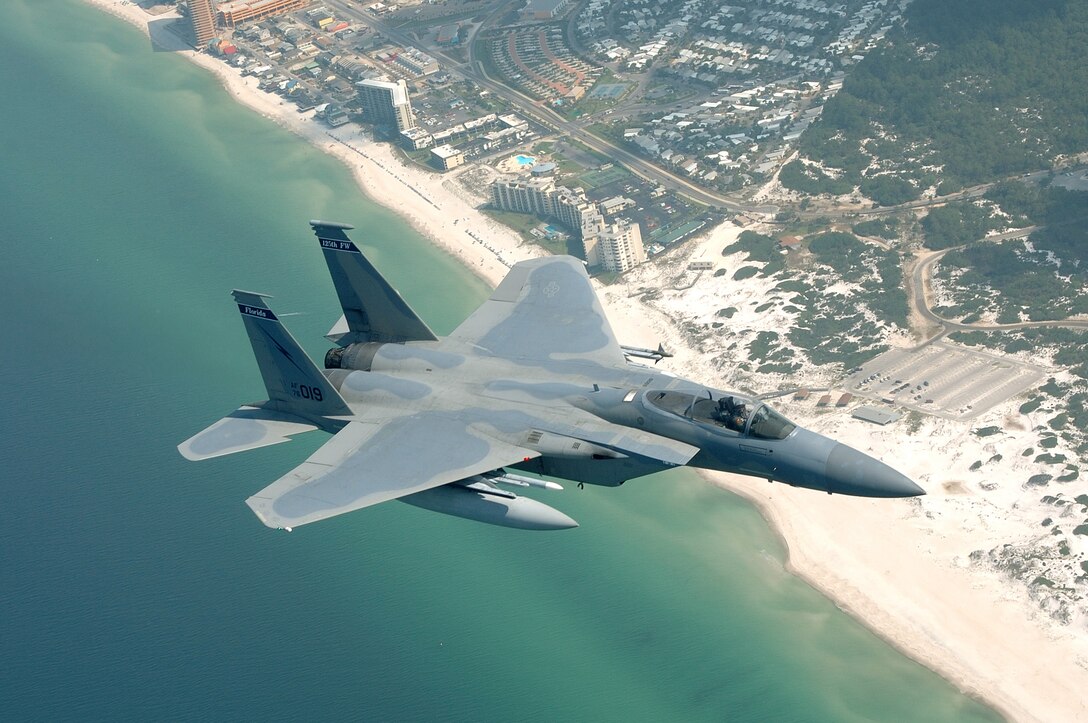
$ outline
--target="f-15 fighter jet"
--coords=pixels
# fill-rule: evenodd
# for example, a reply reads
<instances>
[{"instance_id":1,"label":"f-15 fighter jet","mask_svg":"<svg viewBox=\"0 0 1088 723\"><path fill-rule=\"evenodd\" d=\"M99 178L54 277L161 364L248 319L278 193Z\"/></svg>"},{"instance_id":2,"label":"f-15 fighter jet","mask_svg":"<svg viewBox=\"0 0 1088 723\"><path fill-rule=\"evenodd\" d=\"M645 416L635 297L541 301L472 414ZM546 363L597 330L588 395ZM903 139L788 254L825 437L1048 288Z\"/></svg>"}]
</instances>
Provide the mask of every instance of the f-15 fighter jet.
<instances>
[{"instance_id":1,"label":"f-15 fighter jet","mask_svg":"<svg viewBox=\"0 0 1088 723\"><path fill-rule=\"evenodd\" d=\"M437 338L348 237L346 224L312 220L344 313L328 337L334 343L319 370L281 323L261 293L232 291L270 399L243 406L178 446L185 459L201 460L287 441L295 434L320 429L334 436L303 463L246 501L268 527L288 529L396 499L430 510L507 527L542 530L576 527L572 518L532 498L515 494L510 488L560 489L558 483L525 472L605 487L681 465L737 473L826 492L873 497L901 497L925 494L913 481L872 457L790 422L758 398L715 389L633 362L631 358L659 360L666 352L622 346L616 340L580 259L556 255L517 263L488 299L448 337Z\"/></svg>"}]
</instances>

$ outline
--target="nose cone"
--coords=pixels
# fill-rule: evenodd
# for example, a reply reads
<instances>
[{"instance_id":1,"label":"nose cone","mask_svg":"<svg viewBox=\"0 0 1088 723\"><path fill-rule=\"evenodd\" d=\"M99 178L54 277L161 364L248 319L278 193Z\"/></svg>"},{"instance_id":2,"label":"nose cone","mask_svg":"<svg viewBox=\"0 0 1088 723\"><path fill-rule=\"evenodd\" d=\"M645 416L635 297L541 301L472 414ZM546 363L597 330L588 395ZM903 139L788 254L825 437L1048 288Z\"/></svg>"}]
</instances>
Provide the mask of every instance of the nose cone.
<instances>
[{"instance_id":1,"label":"nose cone","mask_svg":"<svg viewBox=\"0 0 1088 723\"><path fill-rule=\"evenodd\" d=\"M908 478L881 462L842 443L834 445L826 464L829 491L835 493L871 497L907 497L924 495L925 491Z\"/></svg>"}]
</instances>

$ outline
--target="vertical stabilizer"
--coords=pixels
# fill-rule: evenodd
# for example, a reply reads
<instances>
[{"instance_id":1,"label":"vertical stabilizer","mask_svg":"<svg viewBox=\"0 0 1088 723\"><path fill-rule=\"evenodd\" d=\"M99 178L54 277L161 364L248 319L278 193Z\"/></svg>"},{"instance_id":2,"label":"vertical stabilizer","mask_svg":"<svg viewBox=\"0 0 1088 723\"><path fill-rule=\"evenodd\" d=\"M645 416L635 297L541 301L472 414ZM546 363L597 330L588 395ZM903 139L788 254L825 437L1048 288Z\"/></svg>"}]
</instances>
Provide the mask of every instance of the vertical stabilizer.
<instances>
[{"instance_id":1,"label":"vertical stabilizer","mask_svg":"<svg viewBox=\"0 0 1088 723\"><path fill-rule=\"evenodd\" d=\"M388 283L347 236L345 232L353 227L341 223L312 220L311 224L318 238L343 310L346 328L333 329L341 346L359 342L387 342L434 341L438 338Z\"/></svg>"},{"instance_id":2,"label":"vertical stabilizer","mask_svg":"<svg viewBox=\"0 0 1088 723\"><path fill-rule=\"evenodd\" d=\"M351 411L338 392L301 348L264 301L265 295L235 289L232 294L238 306L271 402L280 411L312 417L350 415Z\"/></svg>"}]
</instances>

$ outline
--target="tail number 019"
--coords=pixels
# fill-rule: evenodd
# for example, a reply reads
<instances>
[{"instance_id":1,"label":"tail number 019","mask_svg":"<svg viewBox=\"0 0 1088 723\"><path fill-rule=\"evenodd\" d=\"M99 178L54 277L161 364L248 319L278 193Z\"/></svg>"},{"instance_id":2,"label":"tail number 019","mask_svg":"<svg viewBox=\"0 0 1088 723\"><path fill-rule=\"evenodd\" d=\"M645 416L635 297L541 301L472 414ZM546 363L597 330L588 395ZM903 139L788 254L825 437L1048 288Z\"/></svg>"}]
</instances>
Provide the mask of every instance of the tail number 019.
<instances>
[{"instance_id":1,"label":"tail number 019","mask_svg":"<svg viewBox=\"0 0 1088 723\"><path fill-rule=\"evenodd\" d=\"M294 396L306 399L311 399L315 401L323 401L323 396L321 391L319 388L301 384L295 385Z\"/></svg>"}]
</instances>

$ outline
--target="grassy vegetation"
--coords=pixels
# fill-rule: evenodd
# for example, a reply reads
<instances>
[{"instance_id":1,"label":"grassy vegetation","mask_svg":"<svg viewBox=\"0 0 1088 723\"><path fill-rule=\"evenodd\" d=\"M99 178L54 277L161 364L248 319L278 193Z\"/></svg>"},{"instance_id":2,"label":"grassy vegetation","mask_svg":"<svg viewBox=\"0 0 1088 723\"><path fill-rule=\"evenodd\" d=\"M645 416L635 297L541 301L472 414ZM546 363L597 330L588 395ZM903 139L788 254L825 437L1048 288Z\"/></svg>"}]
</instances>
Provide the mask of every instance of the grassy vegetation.
<instances>
[{"instance_id":1,"label":"grassy vegetation","mask_svg":"<svg viewBox=\"0 0 1088 723\"><path fill-rule=\"evenodd\" d=\"M418 30L425 30L433 26L439 21L444 24L473 19L480 14L479 8L472 7L460 12L438 15L434 13L423 14L406 19L402 16L396 16L396 29L406 32L414 32Z\"/></svg>"},{"instance_id":2,"label":"grassy vegetation","mask_svg":"<svg viewBox=\"0 0 1088 723\"><path fill-rule=\"evenodd\" d=\"M557 167L560 173L565 175L578 176L586 170L584 166L568 158L561 157L556 160Z\"/></svg>"},{"instance_id":3,"label":"grassy vegetation","mask_svg":"<svg viewBox=\"0 0 1088 723\"><path fill-rule=\"evenodd\" d=\"M825 217L817 217L803 220L792 218L785 222L782 235L794 235L803 237L813 233L826 231L829 226L831 226L831 221Z\"/></svg>"},{"instance_id":4,"label":"grassy vegetation","mask_svg":"<svg viewBox=\"0 0 1088 723\"><path fill-rule=\"evenodd\" d=\"M893 206L909 202L917 199L924 187L922 184L913 182L905 178L895 175L886 174L877 176L862 176L859 186L859 191L865 196L871 199L880 206Z\"/></svg>"},{"instance_id":5,"label":"grassy vegetation","mask_svg":"<svg viewBox=\"0 0 1088 723\"><path fill-rule=\"evenodd\" d=\"M907 328L908 303L903 284L902 268L897 253L875 248L862 242L853 235L839 232L829 232L812 238L809 242L809 249L820 262L834 269L844 280L861 285L863 290L859 298L881 319Z\"/></svg>"},{"instance_id":6,"label":"grassy vegetation","mask_svg":"<svg viewBox=\"0 0 1088 723\"><path fill-rule=\"evenodd\" d=\"M878 340L883 332L866 317L867 310L882 320L901 326L906 326L907 302L902 285L902 274L898 255L863 243L852 235L833 232L809 238L808 246L817 263L831 267L839 276L861 287L861 292L847 299L829 296L800 279L786 279L776 285L776 291L792 292L791 307L798 315L797 324L788 331L789 342L806 352L815 364L838 363L854 367L886 349ZM749 261L765 262L764 268L757 272L754 266L742 266L733 277L739 280L759 274L769 276L785 270L785 255L780 252L777 239L745 230L735 243L723 249L723 255L744 251ZM769 308L769 303L760 308Z\"/></svg>"},{"instance_id":7,"label":"grassy vegetation","mask_svg":"<svg viewBox=\"0 0 1088 723\"><path fill-rule=\"evenodd\" d=\"M575 147L592 157L598 165L602 165L606 163L612 162L612 159L590 148L583 143L574 139L567 139L567 141L570 145Z\"/></svg>"},{"instance_id":8,"label":"grassy vegetation","mask_svg":"<svg viewBox=\"0 0 1088 723\"><path fill-rule=\"evenodd\" d=\"M525 240L537 243L538 239L528 232L533 229L542 225L540 219L530 214L525 214L488 208L483 208L483 212L497 221L511 228L520 234Z\"/></svg>"},{"instance_id":9,"label":"grassy vegetation","mask_svg":"<svg viewBox=\"0 0 1088 723\"><path fill-rule=\"evenodd\" d=\"M1075 315L1088 313L1088 294L1082 293L1088 282L1088 228L1048 227L1031 235L1031 250L1021 241L972 244L962 249L950 251L941 261L940 271L947 276L955 271L958 276L954 285L954 304L951 308L955 313L980 307L997 310L999 323L1019 322L1022 314L1032 321L1062 319ZM1081 194L1087 204L1088 194Z\"/></svg>"},{"instance_id":10,"label":"grassy vegetation","mask_svg":"<svg viewBox=\"0 0 1088 723\"><path fill-rule=\"evenodd\" d=\"M794 160L784 166L780 172L779 179L785 188L811 195L817 195L826 194L834 196L849 194L854 191L856 184L852 177L834 177L826 173L816 166L807 164L800 160Z\"/></svg>"},{"instance_id":11,"label":"grassy vegetation","mask_svg":"<svg viewBox=\"0 0 1088 723\"><path fill-rule=\"evenodd\" d=\"M526 241L540 246L555 255L562 255L567 254L580 257L584 254L581 241L572 235L561 238L551 238L535 235L529 232L546 224L534 215L484 208L483 212L503 224L514 230Z\"/></svg>"},{"instance_id":12,"label":"grassy vegetation","mask_svg":"<svg viewBox=\"0 0 1088 723\"><path fill-rule=\"evenodd\" d=\"M1039 408L1043 400L1043 397L1036 396L1031 399L1020 406L1019 411L1022 414L1030 414Z\"/></svg>"},{"instance_id":13,"label":"grassy vegetation","mask_svg":"<svg viewBox=\"0 0 1088 723\"><path fill-rule=\"evenodd\" d=\"M631 178L631 173L621 166L614 165L610 168L602 170L590 170L580 175L579 180L585 188L590 189Z\"/></svg>"},{"instance_id":14,"label":"grassy vegetation","mask_svg":"<svg viewBox=\"0 0 1088 723\"><path fill-rule=\"evenodd\" d=\"M549 251L552 255L569 255L581 258L583 257L584 251L580 240L572 236L562 238L533 238L533 242Z\"/></svg>"},{"instance_id":15,"label":"grassy vegetation","mask_svg":"<svg viewBox=\"0 0 1088 723\"><path fill-rule=\"evenodd\" d=\"M750 360L764 362L755 369L760 373L769 373L788 374L799 369L801 365L796 359L796 354L791 348L783 345L781 337L777 332L769 331L763 331L758 333L755 339L750 343L747 356Z\"/></svg>"},{"instance_id":16,"label":"grassy vegetation","mask_svg":"<svg viewBox=\"0 0 1088 723\"><path fill-rule=\"evenodd\" d=\"M924 234L924 244L928 249L937 250L964 245L983 238L987 232L998 227L992 208L984 208L973 202L959 200L931 210L922 221L922 227Z\"/></svg>"},{"instance_id":17,"label":"grassy vegetation","mask_svg":"<svg viewBox=\"0 0 1088 723\"><path fill-rule=\"evenodd\" d=\"M882 218L865 221L855 224L852 228L852 232L860 236L875 237L890 240L894 240L898 238L899 228L899 223L898 219L892 218Z\"/></svg>"},{"instance_id":18,"label":"grassy vegetation","mask_svg":"<svg viewBox=\"0 0 1088 723\"><path fill-rule=\"evenodd\" d=\"M746 252L749 261L755 261L764 262L764 266L760 273L765 277L769 277L782 270L785 266L784 257L779 248L777 239L750 231L743 231L736 242L722 250L723 256L738 252Z\"/></svg>"},{"instance_id":19,"label":"grassy vegetation","mask_svg":"<svg viewBox=\"0 0 1088 723\"><path fill-rule=\"evenodd\" d=\"M626 90L618 96L605 98L592 96L592 88L575 104L567 108L565 115L572 120L583 115L596 113L615 106L630 90L634 86L630 83L618 81L610 69L606 68L594 83L593 88L603 85L620 84L627 86Z\"/></svg>"}]
</instances>

